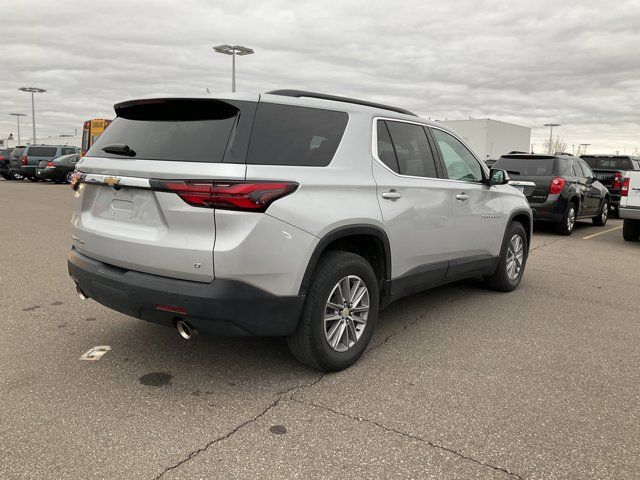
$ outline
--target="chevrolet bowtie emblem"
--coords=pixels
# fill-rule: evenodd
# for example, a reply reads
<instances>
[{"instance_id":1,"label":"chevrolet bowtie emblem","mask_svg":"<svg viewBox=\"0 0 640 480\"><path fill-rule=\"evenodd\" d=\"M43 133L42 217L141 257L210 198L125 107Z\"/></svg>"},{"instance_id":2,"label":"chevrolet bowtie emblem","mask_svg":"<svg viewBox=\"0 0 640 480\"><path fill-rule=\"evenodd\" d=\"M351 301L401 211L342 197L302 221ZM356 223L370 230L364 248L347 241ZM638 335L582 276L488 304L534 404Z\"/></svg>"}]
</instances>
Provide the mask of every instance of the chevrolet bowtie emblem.
<instances>
[{"instance_id":1,"label":"chevrolet bowtie emblem","mask_svg":"<svg viewBox=\"0 0 640 480\"><path fill-rule=\"evenodd\" d=\"M113 177L106 177L103 183L109 186L114 186L118 184L119 184L120 180L119 178Z\"/></svg>"}]
</instances>

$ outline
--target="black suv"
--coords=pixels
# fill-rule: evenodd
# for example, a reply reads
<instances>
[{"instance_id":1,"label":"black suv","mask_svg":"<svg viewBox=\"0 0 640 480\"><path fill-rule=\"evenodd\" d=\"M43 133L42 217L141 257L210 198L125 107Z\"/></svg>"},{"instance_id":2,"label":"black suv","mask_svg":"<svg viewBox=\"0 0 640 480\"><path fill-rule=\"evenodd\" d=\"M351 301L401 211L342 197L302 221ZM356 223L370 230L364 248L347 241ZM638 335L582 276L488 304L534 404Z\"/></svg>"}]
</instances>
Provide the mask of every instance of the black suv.
<instances>
[{"instance_id":1,"label":"black suv","mask_svg":"<svg viewBox=\"0 0 640 480\"><path fill-rule=\"evenodd\" d=\"M1 176L8 180L12 179L10 172L10 165L9 161L11 153L13 149L11 148L0 148L0 176Z\"/></svg>"},{"instance_id":2,"label":"black suv","mask_svg":"<svg viewBox=\"0 0 640 480\"><path fill-rule=\"evenodd\" d=\"M595 225L603 226L607 223L610 199L610 194L606 187L600 183L585 161L579 158L568 155L509 154L501 157L493 168L506 170L513 180L527 180L535 183L536 187L527 198L533 211L535 221L548 221L557 223L558 234L570 235L574 228L576 220L582 218L592 218Z\"/></svg>"},{"instance_id":3,"label":"black suv","mask_svg":"<svg viewBox=\"0 0 640 480\"><path fill-rule=\"evenodd\" d=\"M596 175L596 178L610 191L610 207L614 216L618 216L622 184L626 171L633 171L640 170L640 158L627 155L582 155L581 158L585 161Z\"/></svg>"}]
</instances>

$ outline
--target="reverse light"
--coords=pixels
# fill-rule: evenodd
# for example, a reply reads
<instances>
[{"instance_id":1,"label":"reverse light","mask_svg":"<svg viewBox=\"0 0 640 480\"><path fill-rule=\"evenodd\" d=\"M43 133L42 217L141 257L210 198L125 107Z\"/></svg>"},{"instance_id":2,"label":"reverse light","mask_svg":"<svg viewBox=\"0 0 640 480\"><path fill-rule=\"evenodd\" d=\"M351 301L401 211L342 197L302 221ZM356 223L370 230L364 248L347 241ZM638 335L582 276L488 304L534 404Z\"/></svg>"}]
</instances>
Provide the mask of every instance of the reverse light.
<instances>
[{"instance_id":1,"label":"reverse light","mask_svg":"<svg viewBox=\"0 0 640 480\"><path fill-rule=\"evenodd\" d=\"M239 181L205 180L159 180L155 179L150 181L151 187L155 190L173 193L177 194L180 198L188 204L196 207L246 211L263 212L275 201L291 193L297 188L298 184L293 182L277 181Z\"/></svg>"},{"instance_id":2,"label":"reverse light","mask_svg":"<svg viewBox=\"0 0 640 480\"><path fill-rule=\"evenodd\" d=\"M566 183L565 179L561 177L555 177L551 180L550 187L550 191L549 189L550 194L560 194L562 191Z\"/></svg>"},{"instance_id":3,"label":"reverse light","mask_svg":"<svg viewBox=\"0 0 640 480\"><path fill-rule=\"evenodd\" d=\"M621 196L628 196L629 187L630 183L630 177L625 177L622 182L620 192Z\"/></svg>"}]
</instances>

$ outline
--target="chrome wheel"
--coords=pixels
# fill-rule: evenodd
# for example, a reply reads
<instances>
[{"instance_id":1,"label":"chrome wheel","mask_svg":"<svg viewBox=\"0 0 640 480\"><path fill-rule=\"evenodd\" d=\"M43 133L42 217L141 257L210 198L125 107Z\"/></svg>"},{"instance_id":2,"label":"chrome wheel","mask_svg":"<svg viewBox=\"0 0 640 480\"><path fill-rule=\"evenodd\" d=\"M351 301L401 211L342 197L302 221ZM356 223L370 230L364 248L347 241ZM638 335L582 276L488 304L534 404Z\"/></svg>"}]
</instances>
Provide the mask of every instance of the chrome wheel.
<instances>
[{"instance_id":1,"label":"chrome wheel","mask_svg":"<svg viewBox=\"0 0 640 480\"><path fill-rule=\"evenodd\" d=\"M65 182L68 184L70 184L72 180L73 174L75 172L71 171L68 171L65 175Z\"/></svg>"},{"instance_id":2,"label":"chrome wheel","mask_svg":"<svg viewBox=\"0 0 640 480\"><path fill-rule=\"evenodd\" d=\"M568 212L567 217L567 229L570 233L573 229L575 224L576 218L575 206L571 206Z\"/></svg>"},{"instance_id":3,"label":"chrome wheel","mask_svg":"<svg viewBox=\"0 0 640 480\"><path fill-rule=\"evenodd\" d=\"M608 202L605 201L602 208L601 219L602 224L606 223L608 217L608 213L609 209Z\"/></svg>"},{"instance_id":4,"label":"chrome wheel","mask_svg":"<svg viewBox=\"0 0 640 480\"><path fill-rule=\"evenodd\" d=\"M349 350L361 337L365 329L370 308L369 292L364 282L359 276L350 275L342 278L334 287L327 300L324 312L324 326L325 338L329 346L335 351L342 352Z\"/></svg>"},{"instance_id":5,"label":"chrome wheel","mask_svg":"<svg viewBox=\"0 0 640 480\"><path fill-rule=\"evenodd\" d=\"M510 239L507 254L506 269L508 278L513 281L517 279L522 269L522 265L524 256L524 242L521 236L517 234Z\"/></svg>"}]
</instances>

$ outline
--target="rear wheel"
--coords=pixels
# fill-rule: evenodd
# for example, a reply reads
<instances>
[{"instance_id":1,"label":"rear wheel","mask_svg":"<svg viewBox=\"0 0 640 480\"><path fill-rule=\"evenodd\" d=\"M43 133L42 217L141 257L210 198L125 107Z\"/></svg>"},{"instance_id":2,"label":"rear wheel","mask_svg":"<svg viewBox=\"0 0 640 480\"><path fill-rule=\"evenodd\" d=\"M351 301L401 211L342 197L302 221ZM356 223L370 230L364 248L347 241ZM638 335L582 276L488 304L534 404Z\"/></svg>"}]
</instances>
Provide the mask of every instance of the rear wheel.
<instances>
[{"instance_id":1,"label":"rear wheel","mask_svg":"<svg viewBox=\"0 0 640 480\"><path fill-rule=\"evenodd\" d=\"M577 216L577 208L575 202L570 202L566 210L565 214L561 222L557 225L557 230L559 234L567 236L571 235L574 229Z\"/></svg>"},{"instance_id":2,"label":"rear wheel","mask_svg":"<svg viewBox=\"0 0 640 480\"><path fill-rule=\"evenodd\" d=\"M65 183L70 184L71 182L74 171L72 170L70 170L65 173L64 180Z\"/></svg>"},{"instance_id":3,"label":"rear wheel","mask_svg":"<svg viewBox=\"0 0 640 480\"><path fill-rule=\"evenodd\" d=\"M605 226L607 222L608 218L609 210L609 204L608 199L605 198L602 203L601 207L597 216L593 217L593 224L597 226Z\"/></svg>"},{"instance_id":4,"label":"rear wheel","mask_svg":"<svg viewBox=\"0 0 640 480\"><path fill-rule=\"evenodd\" d=\"M379 291L377 278L371 266L364 258L350 252L328 251L320 258L310 287L307 293L302 315L297 330L287 338L290 350L297 359L309 366L324 371L334 371L341 370L351 365L362 355L370 340L377 321L379 306Z\"/></svg>"},{"instance_id":5,"label":"rear wheel","mask_svg":"<svg viewBox=\"0 0 640 480\"><path fill-rule=\"evenodd\" d=\"M528 248L526 232L522 224L518 222L512 222L509 226L507 230L505 241L502 247L500 261L495 271L491 276L485 277L485 281L489 287L495 290L506 292L514 290L519 284L523 276L528 254Z\"/></svg>"},{"instance_id":6,"label":"rear wheel","mask_svg":"<svg viewBox=\"0 0 640 480\"><path fill-rule=\"evenodd\" d=\"M29 181L33 182L37 182L40 180L36 177L34 176L31 176L27 177Z\"/></svg>"},{"instance_id":7,"label":"rear wheel","mask_svg":"<svg viewBox=\"0 0 640 480\"><path fill-rule=\"evenodd\" d=\"M13 180L22 180L25 178L22 175L14 172L11 172L11 177L12 175Z\"/></svg>"},{"instance_id":8,"label":"rear wheel","mask_svg":"<svg viewBox=\"0 0 640 480\"><path fill-rule=\"evenodd\" d=\"M623 236L624 240L629 241L636 241L640 240L640 220L624 219L623 226Z\"/></svg>"}]
</instances>

